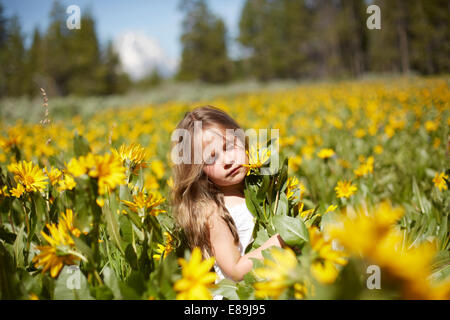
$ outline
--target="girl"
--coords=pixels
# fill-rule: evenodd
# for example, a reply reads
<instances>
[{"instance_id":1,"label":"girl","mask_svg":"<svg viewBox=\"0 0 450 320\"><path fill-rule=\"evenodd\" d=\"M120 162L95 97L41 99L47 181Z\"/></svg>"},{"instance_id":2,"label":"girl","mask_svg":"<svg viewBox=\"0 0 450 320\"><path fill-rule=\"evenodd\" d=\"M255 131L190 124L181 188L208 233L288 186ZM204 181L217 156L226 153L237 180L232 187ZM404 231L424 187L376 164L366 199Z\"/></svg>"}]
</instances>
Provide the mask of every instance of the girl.
<instances>
[{"instance_id":1,"label":"girl","mask_svg":"<svg viewBox=\"0 0 450 320\"><path fill-rule=\"evenodd\" d=\"M241 129L237 123L227 114L219 109L211 106L205 106L186 113L176 128L189 133L175 141L178 146L182 145L182 150L190 150L192 155L196 146L202 145L202 161L175 164L173 168L173 180L172 198L175 218L179 226L184 230L190 248L199 247L202 251L204 258L214 256L216 261L214 268L218 276L218 281L226 277L236 281L242 280L245 274L251 270L253 265L251 258L263 259L261 251L272 246L284 247L282 239L277 235L273 236L259 248L246 254L245 249L251 243L254 224L253 216L246 207L244 192L244 180L248 169L241 164L248 164L248 158L245 152L246 146L245 138L241 135L231 135L232 141L226 141L230 136L225 129ZM195 130L200 123L202 130Z\"/></svg>"}]
</instances>

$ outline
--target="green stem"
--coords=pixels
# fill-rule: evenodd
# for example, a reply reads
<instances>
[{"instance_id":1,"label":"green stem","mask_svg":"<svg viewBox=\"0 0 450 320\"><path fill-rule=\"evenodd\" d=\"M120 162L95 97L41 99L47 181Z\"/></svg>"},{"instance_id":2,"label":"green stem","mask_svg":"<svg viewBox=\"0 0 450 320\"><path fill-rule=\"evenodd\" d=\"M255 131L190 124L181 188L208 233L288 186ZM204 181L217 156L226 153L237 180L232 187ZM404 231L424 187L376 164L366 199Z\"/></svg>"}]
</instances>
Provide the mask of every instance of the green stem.
<instances>
[{"instance_id":1,"label":"green stem","mask_svg":"<svg viewBox=\"0 0 450 320\"><path fill-rule=\"evenodd\" d=\"M24 203L22 203L22 207L24 211L25 222L27 230L27 251L29 251L30 247L30 228L28 216Z\"/></svg>"},{"instance_id":2,"label":"green stem","mask_svg":"<svg viewBox=\"0 0 450 320\"><path fill-rule=\"evenodd\" d=\"M96 269L94 272L94 275L100 286L103 286L104 285L102 280L100 276L97 271Z\"/></svg>"},{"instance_id":3,"label":"green stem","mask_svg":"<svg viewBox=\"0 0 450 320\"><path fill-rule=\"evenodd\" d=\"M50 218L49 211L50 213L50 203L49 205L50 197L50 190L48 190L46 202L46 205L47 209L45 213L47 222L49 224L51 223Z\"/></svg>"}]
</instances>

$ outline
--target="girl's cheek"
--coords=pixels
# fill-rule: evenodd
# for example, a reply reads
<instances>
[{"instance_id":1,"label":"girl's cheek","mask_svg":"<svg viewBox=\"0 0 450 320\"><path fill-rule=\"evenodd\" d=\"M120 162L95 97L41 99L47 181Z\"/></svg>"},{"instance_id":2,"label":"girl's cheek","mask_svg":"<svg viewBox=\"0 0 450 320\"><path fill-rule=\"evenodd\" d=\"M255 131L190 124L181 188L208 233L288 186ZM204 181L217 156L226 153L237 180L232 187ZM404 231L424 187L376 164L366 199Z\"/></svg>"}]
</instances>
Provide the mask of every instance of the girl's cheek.
<instances>
[{"instance_id":1,"label":"girl's cheek","mask_svg":"<svg viewBox=\"0 0 450 320\"><path fill-rule=\"evenodd\" d=\"M215 180L217 177L217 169L216 165L209 165L205 167L204 166L204 171L207 176L212 180Z\"/></svg>"}]
</instances>

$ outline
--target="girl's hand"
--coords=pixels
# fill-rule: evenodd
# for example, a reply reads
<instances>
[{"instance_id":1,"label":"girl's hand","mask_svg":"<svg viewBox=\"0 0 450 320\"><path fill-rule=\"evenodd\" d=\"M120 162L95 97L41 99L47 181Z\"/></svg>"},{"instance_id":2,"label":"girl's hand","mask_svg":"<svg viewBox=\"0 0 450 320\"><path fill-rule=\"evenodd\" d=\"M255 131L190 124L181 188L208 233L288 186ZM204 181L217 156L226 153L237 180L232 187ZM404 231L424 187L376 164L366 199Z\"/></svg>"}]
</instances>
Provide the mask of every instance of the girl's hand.
<instances>
[{"instance_id":1,"label":"girl's hand","mask_svg":"<svg viewBox=\"0 0 450 320\"><path fill-rule=\"evenodd\" d=\"M279 234L276 234L270 238L267 242L267 243L271 243L270 244L278 247L283 248L287 246L285 242L283 240Z\"/></svg>"}]
</instances>

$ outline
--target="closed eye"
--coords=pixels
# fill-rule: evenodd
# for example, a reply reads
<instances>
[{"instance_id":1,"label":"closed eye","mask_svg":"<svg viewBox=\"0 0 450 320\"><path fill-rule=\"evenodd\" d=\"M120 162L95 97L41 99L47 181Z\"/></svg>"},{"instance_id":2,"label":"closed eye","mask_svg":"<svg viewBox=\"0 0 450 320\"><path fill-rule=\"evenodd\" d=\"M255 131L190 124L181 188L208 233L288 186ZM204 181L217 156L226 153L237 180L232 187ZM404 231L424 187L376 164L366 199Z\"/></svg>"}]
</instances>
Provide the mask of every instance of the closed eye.
<instances>
[{"instance_id":1,"label":"closed eye","mask_svg":"<svg viewBox=\"0 0 450 320\"><path fill-rule=\"evenodd\" d=\"M207 160L207 164L213 164L217 159L217 153L216 155L215 153L211 155Z\"/></svg>"}]
</instances>

